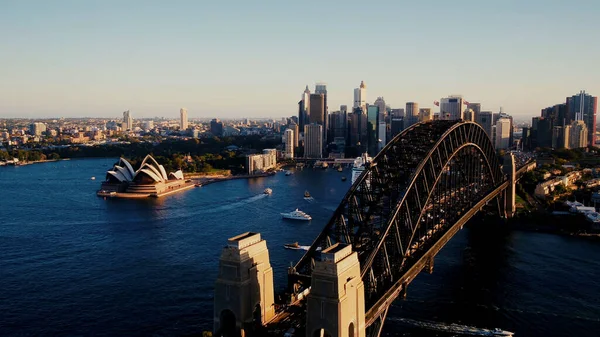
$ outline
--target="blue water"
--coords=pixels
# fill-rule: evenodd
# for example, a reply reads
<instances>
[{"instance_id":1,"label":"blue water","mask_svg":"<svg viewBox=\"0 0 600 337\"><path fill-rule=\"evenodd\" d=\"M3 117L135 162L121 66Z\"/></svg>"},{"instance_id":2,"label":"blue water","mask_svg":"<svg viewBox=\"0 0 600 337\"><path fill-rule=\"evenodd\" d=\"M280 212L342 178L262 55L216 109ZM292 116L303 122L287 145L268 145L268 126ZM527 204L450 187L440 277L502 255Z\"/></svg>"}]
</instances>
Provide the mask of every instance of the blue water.
<instances>
[{"instance_id":1,"label":"blue water","mask_svg":"<svg viewBox=\"0 0 600 337\"><path fill-rule=\"evenodd\" d=\"M305 170L290 176L283 175L251 180L236 180L204 186L160 199L138 200L105 200L94 195L114 159L86 159L13 167L0 167L0 335L94 335L99 336L192 335L212 328L212 293L218 265L218 256L228 237L247 231L259 231L268 243L277 287L284 288L287 267L301 256L302 252L283 249L283 243L296 242L310 245L345 193L351 182L341 182L341 173L331 170ZM422 274L410 285L407 299L394 304L389 315L503 328L517 332L517 336L599 336L600 327L600 243L545 234L480 230L476 228L462 230L438 255L433 275ZM282 220L278 213L298 208L314 216L310 224ZM385 328L386 335L400 335L400 327L390 322ZM303 199L304 190L309 190L316 201L308 202ZM409 331L410 336L430 335L429 331ZM274 189L271 196L261 194L266 187Z\"/></svg>"}]
</instances>

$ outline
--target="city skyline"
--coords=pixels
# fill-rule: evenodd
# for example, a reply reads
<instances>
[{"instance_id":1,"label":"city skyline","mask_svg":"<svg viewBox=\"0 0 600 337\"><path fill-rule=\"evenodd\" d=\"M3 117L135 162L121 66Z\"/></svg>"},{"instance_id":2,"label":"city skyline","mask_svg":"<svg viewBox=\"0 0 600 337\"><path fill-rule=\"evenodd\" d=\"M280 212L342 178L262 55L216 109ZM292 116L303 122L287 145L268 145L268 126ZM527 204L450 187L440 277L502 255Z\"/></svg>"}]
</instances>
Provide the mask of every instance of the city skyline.
<instances>
[{"instance_id":1,"label":"city skyline","mask_svg":"<svg viewBox=\"0 0 600 337\"><path fill-rule=\"evenodd\" d=\"M294 4L280 3L260 4L239 2L234 6L181 2L176 6L153 2L83 4L61 1L52 3L12 3L4 5L0 17L2 52L0 59L5 68L0 86L0 118L84 117L119 118L125 109L138 118L161 116L177 118L181 105L188 108L190 118L275 118L297 115L299 97L306 84L313 92L316 82L327 82L329 113L338 110L340 105L353 106L353 91L363 79L368 86L367 102L371 104L381 95L392 108L403 108L408 101L434 109L433 100L460 93L466 101L482 103L482 110L497 112L500 108L519 119L539 115L541 109L583 90L595 96L600 92L600 71L593 60L600 59L600 45L591 44L600 28L597 16L600 12L600 4L593 1L579 1L561 4L535 0L525 4L512 2L491 5L473 1L463 1L450 7L441 1L405 5L399 2L361 3L349 6L334 2L320 4L320 10L307 16L296 13L311 3ZM458 25L445 25L443 18L455 14L469 18ZM300 53L298 38L303 36L316 53ZM357 36L364 41L365 52L357 54L354 46ZM573 48L560 48L565 42L586 47L575 53ZM428 16L427 25L420 25L423 14ZM378 15L363 15L377 11Z\"/></svg>"}]
</instances>

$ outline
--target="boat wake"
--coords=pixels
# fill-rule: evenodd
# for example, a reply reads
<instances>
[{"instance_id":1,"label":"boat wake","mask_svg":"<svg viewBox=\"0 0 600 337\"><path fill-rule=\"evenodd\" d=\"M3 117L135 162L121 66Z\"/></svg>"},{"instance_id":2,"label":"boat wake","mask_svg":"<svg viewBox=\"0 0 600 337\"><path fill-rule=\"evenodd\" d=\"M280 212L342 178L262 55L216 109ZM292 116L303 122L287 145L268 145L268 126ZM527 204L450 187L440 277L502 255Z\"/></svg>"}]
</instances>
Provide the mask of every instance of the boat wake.
<instances>
[{"instance_id":1,"label":"boat wake","mask_svg":"<svg viewBox=\"0 0 600 337\"><path fill-rule=\"evenodd\" d=\"M312 197L304 197L304 200L311 203L316 201L315 200L313 197Z\"/></svg>"},{"instance_id":2,"label":"boat wake","mask_svg":"<svg viewBox=\"0 0 600 337\"><path fill-rule=\"evenodd\" d=\"M456 333L464 335L479 336L506 337L512 337L515 333L495 328L497 329L488 329L456 324L455 323L449 324L442 323L440 322L415 320L406 318L396 318L388 317L387 319L391 321L409 326L447 333Z\"/></svg>"},{"instance_id":3,"label":"boat wake","mask_svg":"<svg viewBox=\"0 0 600 337\"><path fill-rule=\"evenodd\" d=\"M304 245L297 246L293 246L285 245L283 246L287 249L296 250L300 250L307 251L309 250L311 246L302 246ZM319 247L318 246L317 251L320 251L321 249L321 247Z\"/></svg>"},{"instance_id":4,"label":"boat wake","mask_svg":"<svg viewBox=\"0 0 600 337\"><path fill-rule=\"evenodd\" d=\"M233 209L238 208L243 205L255 202L269 196L266 194L262 193L245 199L217 207L209 209L202 213L211 213L220 212Z\"/></svg>"}]
</instances>

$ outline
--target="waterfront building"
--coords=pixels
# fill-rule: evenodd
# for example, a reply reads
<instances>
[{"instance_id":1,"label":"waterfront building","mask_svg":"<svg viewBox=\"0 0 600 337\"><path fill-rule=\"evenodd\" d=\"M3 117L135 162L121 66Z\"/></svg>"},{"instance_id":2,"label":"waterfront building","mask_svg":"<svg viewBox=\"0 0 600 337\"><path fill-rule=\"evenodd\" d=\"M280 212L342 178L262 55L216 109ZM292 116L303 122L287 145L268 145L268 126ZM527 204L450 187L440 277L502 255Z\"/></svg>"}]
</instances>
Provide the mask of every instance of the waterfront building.
<instances>
[{"instance_id":1,"label":"waterfront building","mask_svg":"<svg viewBox=\"0 0 600 337\"><path fill-rule=\"evenodd\" d=\"M122 129L123 131L132 130L133 130L133 119L129 110L123 112L123 116Z\"/></svg>"},{"instance_id":2,"label":"waterfront building","mask_svg":"<svg viewBox=\"0 0 600 337\"><path fill-rule=\"evenodd\" d=\"M495 127L495 147L497 150L502 149L507 149L511 147L510 141L511 127L511 121L507 118L501 118L497 120Z\"/></svg>"},{"instance_id":3,"label":"waterfront building","mask_svg":"<svg viewBox=\"0 0 600 337\"><path fill-rule=\"evenodd\" d=\"M183 188L190 187L190 182L186 182L182 171L171 172L167 174L165 168L161 165L151 156L147 155L143 160L138 170L134 170L132 166L126 159L122 158L119 161L111 170L107 171L106 179L102 184L98 195L103 196L116 196L110 193L119 193L119 196L125 197L142 196L159 196L176 191Z\"/></svg>"},{"instance_id":4,"label":"waterfront building","mask_svg":"<svg viewBox=\"0 0 600 337\"><path fill-rule=\"evenodd\" d=\"M419 122L426 122L431 121L433 120L433 116L431 108L420 108L418 118Z\"/></svg>"},{"instance_id":5,"label":"waterfront building","mask_svg":"<svg viewBox=\"0 0 600 337\"><path fill-rule=\"evenodd\" d=\"M294 132L293 130L289 128L285 130L285 158L289 159L293 159L294 157Z\"/></svg>"},{"instance_id":6,"label":"waterfront building","mask_svg":"<svg viewBox=\"0 0 600 337\"><path fill-rule=\"evenodd\" d=\"M315 123L308 124L310 125L305 125L304 134L304 158L321 158L323 149L323 126L319 124Z\"/></svg>"},{"instance_id":7,"label":"waterfront building","mask_svg":"<svg viewBox=\"0 0 600 337\"><path fill-rule=\"evenodd\" d=\"M181 108L180 111L180 130L186 130L188 127L188 113L186 108Z\"/></svg>"},{"instance_id":8,"label":"waterfront building","mask_svg":"<svg viewBox=\"0 0 600 337\"><path fill-rule=\"evenodd\" d=\"M367 91L366 84L362 80L359 88L355 88L354 91L354 102L353 109L360 108L362 109L362 111L366 111L367 109L367 105L366 101L367 97Z\"/></svg>"},{"instance_id":9,"label":"waterfront building","mask_svg":"<svg viewBox=\"0 0 600 337\"><path fill-rule=\"evenodd\" d=\"M589 133L586 125L584 120L576 120L571 123L569 133L569 148L572 149L583 148L588 146Z\"/></svg>"},{"instance_id":10,"label":"waterfront building","mask_svg":"<svg viewBox=\"0 0 600 337\"><path fill-rule=\"evenodd\" d=\"M406 105L404 121L404 128L406 129L413 125L414 124L418 123L419 119L419 107L418 103L414 102L407 102Z\"/></svg>"},{"instance_id":11,"label":"waterfront building","mask_svg":"<svg viewBox=\"0 0 600 337\"><path fill-rule=\"evenodd\" d=\"M246 160L246 169L248 174L252 174L264 172L268 170L276 168L277 160L277 149L265 149L262 154L247 155Z\"/></svg>"},{"instance_id":12,"label":"waterfront building","mask_svg":"<svg viewBox=\"0 0 600 337\"><path fill-rule=\"evenodd\" d=\"M491 138L492 136L493 115L491 111L482 111L478 114L476 114L476 123L480 125L485 131L487 135Z\"/></svg>"},{"instance_id":13,"label":"waterfront building","mask_svg":"<svg viewBox=\"0 0 600 337\"><path fill-rule=\"evenodd\" d=\"M462 96L458 95L452 95L446 98L442 98L440 101L440 120L463 120L463 100Z\"/></svg>"},{"instance_id":14,"label":"waterfront building","mask_svg":"<svg viewBox=\"0 0 600 337\"><path fill-rule=\"evenodd\" d=\"M31 124L30 125L29 130L31 135L40 136L47 131L47 127L45 123L39 122L35 122Z\"/></svg>"},{"instance_id":15,"label":"waterfront building","mask_svg":"<svg viewBox=\"0 0 600 337\"><path fill-rule=\"evenodd\" d=\"M588 94L584 91L580 91L580 93L567 98L566 103L567 115L570 120L568 122L581 120L585 123L587 135L587 143L593 146L595 143L596 121L597 105L597 98Z\"/></svg>"},{"instance_id":16,"label":"waterfront building","mask_svg":"<svg viewBox=\"0 0 600 337\"><path fill-rule=\"evenodd\" d=\"M210 131L213 135L217 137L221 137L223 134L223 123L218 119L212 119L210 123Z\"/></svg>"}]
</instances>

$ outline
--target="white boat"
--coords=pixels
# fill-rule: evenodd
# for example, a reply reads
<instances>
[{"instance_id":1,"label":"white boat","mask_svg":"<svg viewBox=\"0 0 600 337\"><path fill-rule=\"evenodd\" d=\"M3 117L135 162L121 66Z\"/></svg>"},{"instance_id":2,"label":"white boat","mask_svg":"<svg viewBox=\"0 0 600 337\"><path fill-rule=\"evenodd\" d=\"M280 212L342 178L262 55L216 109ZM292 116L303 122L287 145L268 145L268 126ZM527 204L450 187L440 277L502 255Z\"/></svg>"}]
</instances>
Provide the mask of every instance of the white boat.
<instances>
[{"instance_id":1,"label":"white boat","mask_svg":"<svg viewBox=\"0 0 600 337\"><path fill-rule=\"evenodd\" d=\"M95 180L96 178L95 177L91 177L91 180Z\"/></svg>"},{"instance_id":2,"label":"white boat","mask_svg":"<svg viewBox=\"0 0 600 337\"><path fill-rule=\"evenodd\" d=\"M296 210L288 213L280 213L282 217L286 219L299 220L308 221L313 220L311 216L297 209Z\"/></svg>"},{"instance_id":3,"label":"white boat","mask_svg":"<svg viewBox=\"0 0 600 337\"><path fill-rule=\"evenodd\" d=\"M285 171L285 176L289 176L293 174L292 173L291 171Z\"/></svg>"},{"instance_id":4,"label":"white boat","mask_svg":"<svg viewBox=\"0 0 600 337\"><path fill-rule=\"evenodd\" d=\"M365 169L365 165L373 160L369 157L367 153L363 153L361 157L357 157L354 161L353 167L352 170L352 177L351 181L353 185L355 182Z\"/></svg>"},{"instance_id":5,"label":"white boat","mask_svg":"<svg viewBox=\"0 0 600 337\"><path fill-rule=\"evenodd\" d=\"M267 195L271 195L272 193L272 189L268 188L266 188L263 193Z\"/></svg>"}]
</instances>

